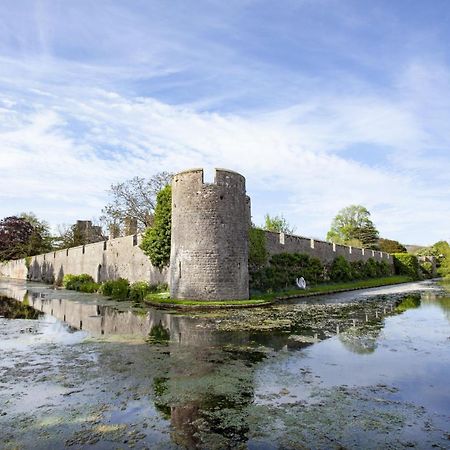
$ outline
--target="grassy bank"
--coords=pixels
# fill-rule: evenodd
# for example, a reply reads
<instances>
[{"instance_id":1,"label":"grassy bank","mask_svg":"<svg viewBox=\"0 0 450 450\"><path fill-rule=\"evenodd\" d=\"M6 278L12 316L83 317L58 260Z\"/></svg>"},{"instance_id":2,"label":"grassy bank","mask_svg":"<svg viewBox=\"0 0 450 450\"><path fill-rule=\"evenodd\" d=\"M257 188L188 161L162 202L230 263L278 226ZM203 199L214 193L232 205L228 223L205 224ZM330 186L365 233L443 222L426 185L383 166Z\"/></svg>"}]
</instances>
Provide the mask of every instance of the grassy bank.
<instances>
[{"instance_id":1,"label":"grassy bank","mask_svg":"<svg viewBox=\"0 0 450 450\"><path fill-rule=\"evenodd\" d=\"M270 300L274 300L286 298L290 298L305 297L313 295L317 295L334 293L368 288L379 287L404 283L414 281L411 277L405 276L392 276L388 277L345 282L321 284L309 287L304 290L297 289L260 294L255 294L255 298Z\"/></svg>"},{"instance_id":2,"label":"grassy bank","mask_svg":"<svg viewBox=\"0 0 450 450\"><path fill-rule=\"evenodd\" d=\"M215 301L193 300L178 300L170 299L168 291L156 294L150 294L146 296L145 301L148 305L156 306L205 307L229 307L244 306L248 307L269 305L277 300L320 295L342 292L353 290L391 285L414 281L410 277L404 276L391 276L382 278L355 281L351 282L332 283L313 286L305 290L298 289L259 294L254 294L249 300L227 300Z\"/></svg>"}]
</instances>

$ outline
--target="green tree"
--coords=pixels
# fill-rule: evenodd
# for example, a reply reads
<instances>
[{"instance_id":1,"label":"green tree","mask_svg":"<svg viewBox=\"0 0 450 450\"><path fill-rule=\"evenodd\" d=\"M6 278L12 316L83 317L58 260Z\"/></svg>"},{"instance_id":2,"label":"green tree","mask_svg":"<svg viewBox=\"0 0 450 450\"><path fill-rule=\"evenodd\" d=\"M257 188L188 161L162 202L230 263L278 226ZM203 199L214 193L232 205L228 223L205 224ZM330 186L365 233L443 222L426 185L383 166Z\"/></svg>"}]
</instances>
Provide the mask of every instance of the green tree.
<instances>
[{"instance_id":1,"label":"green tree","mask_svg":"<svg viewBox=\"0 0 450 450\"><path fill-rule=\"evenodd\" d=\"M273 217L266 213L265 218L264 230L288 234L292 234L294 232L294 228L291 227L287 221L282 215L278 216L279 215L273 216Z\"/></svg>"},{"instance_id":2,"label":"green tree","mask_svg":"<svg viewBox=\"0 0 450 450\"><path fill-rule=\"evenodd\" d=\"M379 249L380 251L392 254L395 253L406 253L407 251L406 247L405 247L399 242L395 240L386 239L384 238L380 238L378 242Z\"/></svg>"},{"instance_id":3,"label":"green tree","mask_svg":"<svg viewBox=\"0 0 450 450\"><path fill-rule=\"evenodd\" d=\"M331 227L327 234L327 240L339 244L359 246L359 243L362 247L371 248L377 248L377 243L379 238L379 234L370 218L370 212L364 206L358 205L350 205L340 210L332 222Z\"/></svg>"},{"instance_id":4,"label":"green tree","mask_svg":"<svg viewBox=\"0 0 450 450\"><path fill-rule=\"evenodd\" d=\"M46 221L38 219L36 215L32 211L27 213L21 213L18 217L29 223L33 226L33 232L27 244L27 248L26 250L27 256L31 256L49 252L54 248L54 239L51 234L49 225Z\"/></svg>"},{"instance_id":5,"label":"green tree","mask_svg":"<svg viewBox=\"0 0 450 450\"><path fill-rule=\"evenodd\" d=\"M152 264L161 269L169 264L170 258L171 228L171 186L167 184L157 195L154 217L154 221L152 226L146 229L140 247L143 251L149 257Z\"/></svg>"}]
</instances>

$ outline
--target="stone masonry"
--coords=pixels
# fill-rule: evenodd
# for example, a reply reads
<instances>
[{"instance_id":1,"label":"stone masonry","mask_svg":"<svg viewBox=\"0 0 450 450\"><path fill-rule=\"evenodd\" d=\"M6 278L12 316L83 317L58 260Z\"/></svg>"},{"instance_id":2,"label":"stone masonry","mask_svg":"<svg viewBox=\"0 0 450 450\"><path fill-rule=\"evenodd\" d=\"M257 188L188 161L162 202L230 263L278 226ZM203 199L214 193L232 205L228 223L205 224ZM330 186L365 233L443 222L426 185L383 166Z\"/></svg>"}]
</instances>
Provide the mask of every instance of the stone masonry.
<instances>
[{"instance_id":1,"label":"stone masonry","mask_svg":"<svg viewBox=\"0 0 450 450\"><path fill-rule=\"evenodd\" d=\"M217 169L214 183L204 183L202 168L179 173L174 176L172 184L172 230L170 272L170 291L172 298L187 299L245 299L249 297L248 274L248 232L250 220L249 213L249 201L245 189L245 179L242 175L223 169Z\"/></svg>"}]
</instances>

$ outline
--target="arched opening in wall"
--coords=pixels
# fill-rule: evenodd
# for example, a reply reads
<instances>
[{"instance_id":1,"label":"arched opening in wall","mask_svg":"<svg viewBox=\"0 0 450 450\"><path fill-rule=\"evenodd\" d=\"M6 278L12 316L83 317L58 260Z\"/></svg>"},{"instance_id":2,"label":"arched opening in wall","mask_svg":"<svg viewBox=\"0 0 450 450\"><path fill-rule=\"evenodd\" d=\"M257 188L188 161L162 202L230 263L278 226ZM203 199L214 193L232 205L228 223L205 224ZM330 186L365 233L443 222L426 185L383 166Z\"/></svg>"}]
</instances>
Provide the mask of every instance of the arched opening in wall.
<instances>
[{"instance_id":1,"label":"arched opening in wall","mask_svg":"<svg viewBox=\"0 0 450 450\"><path fill-rule=\"evenodd\" d=\"M101 283L102 280L101 279L102 266L103 265L99 264L97 270L97 283Z\"/></svg>"},{"instance_id":2,"label":"arched opening in wall","mask_svg":"<svg viewBox=\"0 0 450 450\"><path fill-rule=\"evenodd\" d=\"M179 278L181 279L182 274L181 267L181 261L179 261Z\"/></svg>"},{"instance_id":3,"label":"arched opening in wall","mask_svg":"<svg viewBox=\"0 0 450 450\"><path fill-rule=\"evenodd\" d=\"M69 254L69 249L66 249L66 256L70 255Z\"/></svg>"},{"instance_id":4,"label":"arched opening in wall","mask_svg":"<svg viewBox=\"0 0 450 450\"><path fill-rule=\"evenodd\" d=\"M133 235L133 246L136 246L138 242L137 235L135 235L137 234Z\"/></svg>"},{"instance_id":5,"label":"arched opening in wall","mask_svg":"<svg viewBox=\"0 0 450 450\"><path fill-rule=\"evenodd\" d=\"M103 244L103 250L106 251L107 247L107 241L104 241Z\"/></svg>"},{"instance_id":6,"label":"arched opening in wall","mask_svg":"<svg viewBox=\"0 0 450 450\"><path fill-rule=\"evenodd\" d=\"M85 245L83 245L82 248L82 254L85 254Z\"/></svg>"}]
</instances>

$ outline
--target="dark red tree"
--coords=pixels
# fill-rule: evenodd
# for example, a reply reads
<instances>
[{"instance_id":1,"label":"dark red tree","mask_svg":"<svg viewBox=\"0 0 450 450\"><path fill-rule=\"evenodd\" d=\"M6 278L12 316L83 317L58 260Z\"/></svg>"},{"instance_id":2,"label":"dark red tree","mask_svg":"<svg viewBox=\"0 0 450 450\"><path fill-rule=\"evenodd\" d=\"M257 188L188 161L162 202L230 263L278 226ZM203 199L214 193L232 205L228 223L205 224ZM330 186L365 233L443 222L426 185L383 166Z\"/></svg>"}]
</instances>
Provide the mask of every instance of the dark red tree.
<instances>
[{"instance_id":1,"label":"dark red tree","mask_svg":"<svg viewBox=\"0 0 450 450\"><path fill-rule=\"evenodd\" d=\"M0 260L18 259L27 256L29 252L28 251L29 244L35 228L30 223L25 220L15 216L7 217L0 221Z\"/></svg>"}]
</instances>

